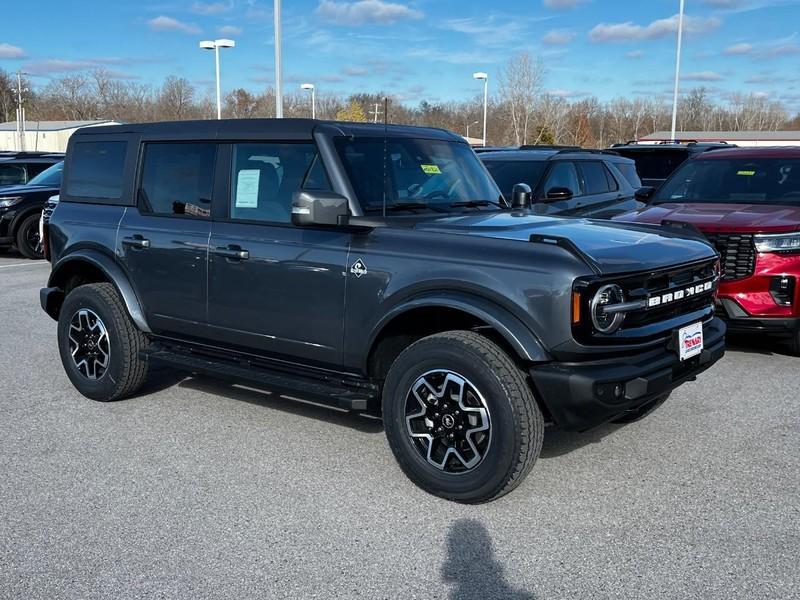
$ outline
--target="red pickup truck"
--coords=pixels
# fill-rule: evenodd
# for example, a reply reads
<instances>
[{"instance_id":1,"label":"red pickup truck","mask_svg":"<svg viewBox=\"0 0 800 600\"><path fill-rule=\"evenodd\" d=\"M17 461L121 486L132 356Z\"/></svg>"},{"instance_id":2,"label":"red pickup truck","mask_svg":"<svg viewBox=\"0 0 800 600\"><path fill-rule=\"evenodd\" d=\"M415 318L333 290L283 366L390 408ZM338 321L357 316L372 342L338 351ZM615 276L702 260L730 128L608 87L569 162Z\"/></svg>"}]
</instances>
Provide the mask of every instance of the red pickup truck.
<instances>
[{"instance_id":1,"label":"red pickup truck","mask_svg":"<svg viewBox=\"0 0 800 600\"><path fill-rule=\"evenodd\" d=\"M778 148L733 148L700 154L686 162L657 190L642 190L638 196L649 203L646 208L616 216L615 220L659 224L667 222L693 224L715 246L721 258L722 280L719 288L718 307L721 316L726 319L731 331L754 331L787 339L794 354L800 354L800 208L800 147Z\"/></svg>"}]
</instances>

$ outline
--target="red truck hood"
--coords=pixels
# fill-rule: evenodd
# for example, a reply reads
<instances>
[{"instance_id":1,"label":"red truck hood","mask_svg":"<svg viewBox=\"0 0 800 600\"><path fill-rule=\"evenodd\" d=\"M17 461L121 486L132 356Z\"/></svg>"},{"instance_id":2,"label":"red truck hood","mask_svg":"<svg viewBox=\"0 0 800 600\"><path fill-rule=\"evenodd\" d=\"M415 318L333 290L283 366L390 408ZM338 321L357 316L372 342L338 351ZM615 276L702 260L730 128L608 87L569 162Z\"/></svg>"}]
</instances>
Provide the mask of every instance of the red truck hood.
<instances>
[{"instance_id":1,"label":"red truck hood","mask_svg":"<svg viewBox=\"0 0 800 600\"><path fill-rule=\"evenodd\" d=\"M633 211L615 216L613 220L620 221L659 224L665 220L685 222L693 224L699 229L705 231L712 231L764 233L779 233L800 230L800 207L779 205L699 203L662 203L647 207L638 211Z\"/></svg>"}]
</instances>

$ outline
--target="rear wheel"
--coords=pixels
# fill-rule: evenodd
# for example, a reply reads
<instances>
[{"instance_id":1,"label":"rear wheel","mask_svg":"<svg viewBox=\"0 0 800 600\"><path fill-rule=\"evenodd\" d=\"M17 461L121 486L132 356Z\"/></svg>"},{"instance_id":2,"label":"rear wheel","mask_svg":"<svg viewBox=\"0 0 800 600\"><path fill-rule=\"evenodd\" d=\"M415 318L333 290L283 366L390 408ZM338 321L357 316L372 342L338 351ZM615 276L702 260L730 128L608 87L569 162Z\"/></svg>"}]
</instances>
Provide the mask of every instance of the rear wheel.
<instances>
[{"instance_id":1,"label":"rear wheel","mask_svg":"<svg viewBox=\"0 0 800 600\"><path fill-rule=\"evenodd\" d=\"M524 374L503 350L484 336L470 331L453 331L433 335L418 341L401 353L390 368L383 391L383 417L389 444L401 467L409 478L429 493L459 502L476 503L492 500L507 493L518 486L533 466L540 452L544 434L544 421Z\"/></svg>"},{"instance_id":2,"label":"rear wheel","mask_svg":"<svg viewBox=\"0 0 800 600\"><path fill-rule=\"evenodd\" d=\"M41 259L44 257L39 232L39 224L40 214L36 214L30 215L23 220L18 229L16 235L16 246L19 252L28 259Z\"/></svg>"},{"instance_id":3,"label":"rear wheel","mask_svg":"<svg viewBox=\"0 0 800 600\"><path fill-rule=\"evenodd\" d=\"M67 375L78 391L88 398L101 401L112 401L134 394L147 379L147 361L140 358L139 353L146 349L149 343L145 335L136 328L114 286L108 282L80 286L71 291L67 296L60 310L58 325L58 342L61 359Z\"/></svg>"},{"instance_id":4,"label":"rear wheel","mask_svg":"<svg viewBox=\"0 0 800 600\"><path fill-rule=\"evenodd\" d=\"M800 356L800 331L796 332L793 336L789 342L789 350L793 356Z\"/></svg>"}]
</instances>

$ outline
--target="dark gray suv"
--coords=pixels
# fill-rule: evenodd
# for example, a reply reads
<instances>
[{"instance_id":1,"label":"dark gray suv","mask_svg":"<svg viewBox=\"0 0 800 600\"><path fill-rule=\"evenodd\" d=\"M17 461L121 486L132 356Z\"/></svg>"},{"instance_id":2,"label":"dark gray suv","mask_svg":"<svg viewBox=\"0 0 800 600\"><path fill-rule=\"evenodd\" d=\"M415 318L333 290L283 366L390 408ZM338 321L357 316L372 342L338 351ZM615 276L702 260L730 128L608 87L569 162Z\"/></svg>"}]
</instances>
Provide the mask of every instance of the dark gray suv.
<instances>
[{"instance_id":1,"label":"dark gray suv","mask_svg":"<svg viewBox=\"0 0 800 600\"><path fill-rule=\"evenodd\" d=\"M162 362L187 371L214 374L382 416L390 446L408 477L429 492L464 503L491 500L515 488L536 462L547 422L571 430L638 418L663 401L672 389L713 365L724 353L724 325L714 315L714 297L719 275L716 253L705 243L666 229L537 216L530 211L531 196L519 185L508 204L472 150L458 136L442 130L298 120L223 120L98 127L79 131L70 139L60 203L50 221L47 236L53 271L40 299L45 312L58 321L58 346L66 374L81 393L99 401L115 400L137 393L153 363Z\"/></svg>"}]
</instances>

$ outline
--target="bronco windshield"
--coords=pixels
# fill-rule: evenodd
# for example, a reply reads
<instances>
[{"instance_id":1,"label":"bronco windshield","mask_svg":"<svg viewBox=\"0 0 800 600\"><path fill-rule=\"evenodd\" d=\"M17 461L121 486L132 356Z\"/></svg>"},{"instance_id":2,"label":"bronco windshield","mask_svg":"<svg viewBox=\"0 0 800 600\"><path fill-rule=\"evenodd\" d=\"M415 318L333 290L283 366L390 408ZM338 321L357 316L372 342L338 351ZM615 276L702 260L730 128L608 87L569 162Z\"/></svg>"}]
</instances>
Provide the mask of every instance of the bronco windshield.
<instances>
[{"instance_id":1,"label":"bronco windshield","mask_svg":"<svg viewBox=\"0 0 800 600\"><path fill-rule=\"evenodd\" d=\"M720 158L692 160L685 162L668 181L658 191L652 203L739 203L800 205L800 159L794 158Z\"/></svg>"},{"instance_id":2,"label":"bronco windshield","mask_svg":"<svg viewBox=\"0 0 800 600\"><path fill-rule=\"evenodd\" d=\"M472 150L465 144L448 141L417 138L381 137L345 138L336 138L336 147L355 192L365 212L439 212L462 211L466 209L497 210L505 205L498 188Z\"/></svg>"}]
</instances>

